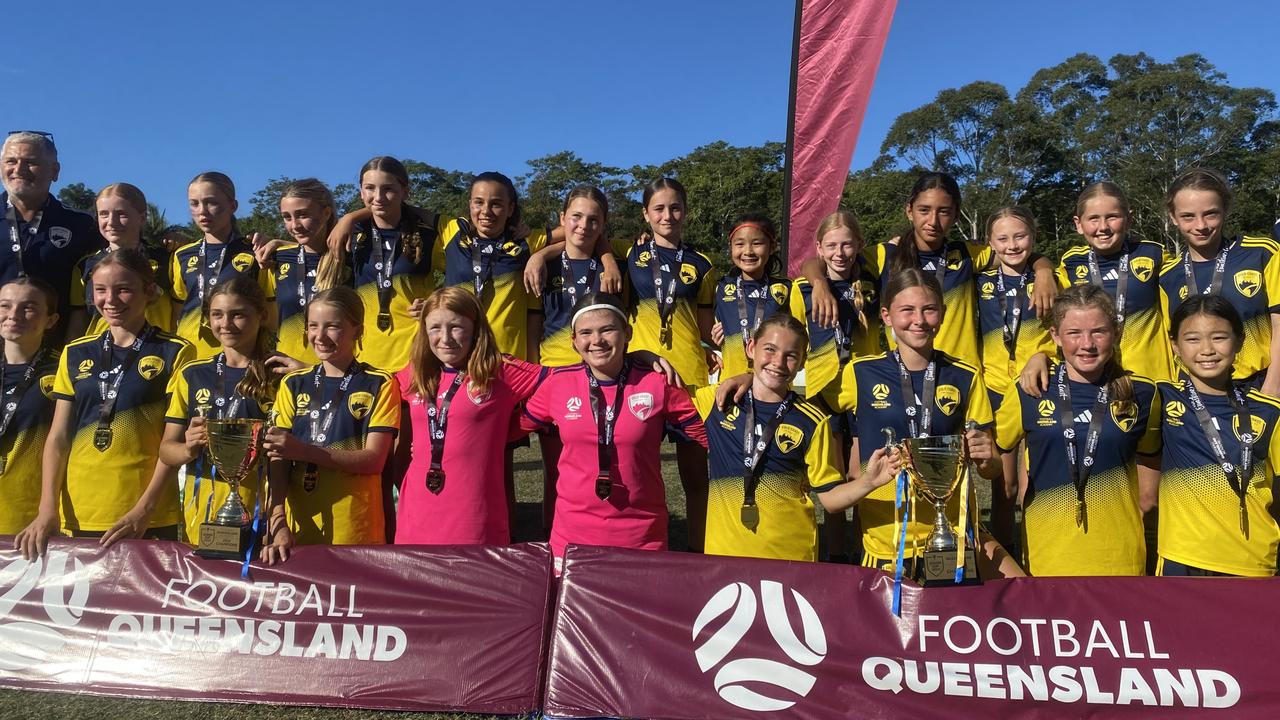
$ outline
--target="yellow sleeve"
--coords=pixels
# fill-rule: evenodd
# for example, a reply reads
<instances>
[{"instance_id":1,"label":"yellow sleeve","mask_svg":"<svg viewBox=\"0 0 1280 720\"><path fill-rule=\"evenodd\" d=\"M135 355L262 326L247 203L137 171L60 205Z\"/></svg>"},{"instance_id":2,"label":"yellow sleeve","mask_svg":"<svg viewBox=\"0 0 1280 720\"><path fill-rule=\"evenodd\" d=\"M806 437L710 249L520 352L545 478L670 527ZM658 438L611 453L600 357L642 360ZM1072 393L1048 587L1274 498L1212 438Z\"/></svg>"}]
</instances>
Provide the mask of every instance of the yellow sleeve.
<instances>
[{"instance_id":1,"label":"yellow sleeve","mask_svg":"<svg viewBox=\"0 0 1280 720\"><path fill-rule=\"evenodd\" d=\"M1159 388L1152 384L1152 397L1147 426L1143 435L1138 442L1137 452L1142 455L1153 455L1160 452L1162 445L1161 427L1163 406L1161 402Z\"/></svg>"},{"instance_id":2,"label":"yellow sleeve","mask_svg":"<svg viewBox=\"0 0 1280 720\"><path fill-rule=\"evenodd\" d=\"M830 426L830 417L826 416L817 424L805 454L805 459L810 487L823 491L843 482L844 478L839 469L836 447Z\"/></svg>"},{"instance_id":3,"label":"yellow sleeve","mask_svg":"<svg viewBox=\"0 0 1280 720\"><path fill-rule=\"evenodd\" d=\"M1270 481L1275 482L1276 478L1280 476L1280 420L1278 420L1276 425L1273 425L1268 451L1268 457L1271 468L1272 475Z\"/></svg>"},{"instance_id":4,"label":"yellow sleeve","mask_svg":"<svg viewBox=\"0 0 1280 720\"><path fill-rule=\"evenodd\" d=\"M296 410L295 398L288 384L289 375L280 384L273 406L275 414L274 424L278 427L288 430L293 427Z\"/></svg>"},{"instance_id":5,"label":"yellow sleeve","mask_svg":"<svg viewBox=\"0 0 1280 720\"><path fill-rule=\"evenodd\" d=\"M1059 286L1059 289L1064 289L1069 288L1072 284L1065 264L1065 260L1059 262L1057 267L1056 274Z\"/></svg>"},{"instance_id":6,"label":"yellow sleeve","mask_svg":"<svg viewBox=\"0 0 1280 720\"><path fill-rule=\"evenodd\" d=\"M802 278L798 278L792 282L792 286L789 296L789 309L792 316L807 327L808 319L808 314L803 295L801 291L802 283L807 285L808 281Z\"/></svg>"},{"instance_id":7,"label":"yellow sleeve","mask_svg":"<svg viewBox=\"0 0 1280 720\"><path fill-rule=\"evenodd\" d=\"M169 387L170 399L168 407L165 414L166 418L180 419L185 420L189 419L189 409L188 405L189 393L189 383L184 371L180 370L174 374Z\"/></svg>"},{"instance_id":8,"label":"yellow sleeve","mask_svg":"<svg viewBox=\"0 0 1280 720\"><path fill-rule=\"evenodd\" d=\"M1270 258L1264 267L1263 280L1266 291L1268 305L1271 313L1280 312L1280 253L1272 253Z\"/></svg>"},{"instance_id":9,"label":"yellow sleeve","mask_svg":"<svg viewBox=\"0 0 1280 720\"><path fill-rule=\"evenodd\" d=\"M611 248L616 257L625 262L629 254L630 249L635 242L632 240L625 239L612 240ZM624 270L623 274L626 274Z\"/></svg>"},{"instance_id":10,"label":"yellow sleeve","mask_svg":"<svg viewBox=\"0 0 1280 720\"><path fill-rule=\"evenodd\" d=\"M535 253L543 249L547 246L549 238L549 234L545 228L539 228L531 231L530 235L526 239L530 253Z\"/></svg>"},{"instance_id":11,"label":"yellow sleeve","mask_svg":"<svg viewBox=\"0 0 1280 720\"><path fill-rule=\"evenodd\" d=\"M65 349L61 354L59 360L53 388L53 393L71 399L74 395L74 391L68 366L68 358L69 352Z\"/></svg>"},{"instance_id":12,"label":"yellow sleeve","mask_svg":"<svg viewBox=\"0 0 1280 720\"><path fill-rule=\"evenodd\" d=\"M979 427L990 427L994 421L993 412L982 375L980 371L974 371L970 386L966 420L971 420L977 423Z\"/></svg>"},{"instance_id":13,"label":"yellow sleeve","mask_svg":"<svg viewBox=\"0 0 1280 720\"><path fill-rule=\"evenodd\" d=\"M712 385L704 386L697 388L692 397L693 402L700 417L705 421L714 407L715 397L715 391L719 383Z\"/></svg>"},{"instance_id":14,"label":"yellow sleeve","mask_svg":"<svg viewBox=\"0 0 1280 720\"><path fill-rule=\"evenodd\" d=\"M179 254L178 252L174 252L171 258L170 269L170 286L174 300L181 302L187 300L188 292L184 279Z\"/></svg>"},{"instance_id":15,"label":"yellow sleeve","mask_svg":"<svg viewBox=\"0 0 1280 720\"><path fill-rule=\"evenodd\" d=\"M1021 410L1021 403L1017 381L1013 380L1005 392L1001 403L995 415L995 440L997 445L1002 451L1011 452L1025 436L1025 430L1022 423Z\"/></svg>"},{"instance_id":16,"label":"yellow sleeve","mask_svg":"<svg viewBox=\"0 0 1280 720\"><path fill-rule=\"evenodd\" d=\"M1162 283L1157 282L1158 298L1160 308L1165 328L1170 328L1171 303L1165 288Z\"/></svg>"},{"instance_id":17,"label":"yellow sleeve","mask_svg":"<svg viewBox=\"0 0 1280 720\"><path fill-rule=\"evenodd\" d=\"M979 273L987 269L993 259L993 253L990 246L984 243L966 243L968 251L972 259L975 273Z\"/></svg>"},{"instance_id":18,"label":"yellow sleeve","mask_svg":"<svg viewBox=\"0 0 1280 720\"><path fill-rule=\"evenodd\" d=\"M72 267L69 294L65 300L69 309L74 309L84 306L86 295L86 288L83 275L83 270L85 259L83 258Z\"/></svg>"},{"instance_id":19,"label":"yellow sleeve","mask_svg":"<svg viewBox=\"0 0 1280 720\"><path fill-rule=\"evenodd\" d=\"M398 432L400 425L400 414L401 410L400 397L396 381L391 376L387 375L378 392L369 420L369 431L387 430Z\"/></svg>"},{"instance_id":20,"label":"yellow sleeve","mask_svg":"<svg viewBox=\"0 0 1280 720\"><path fill-rule=\"evenodd\" d=\"M881 251L884 245L882 244L877 246L867 247L861 253L869 269L877 276L881 274L883 260Z\"/></svg>"},{"instance_id":21,"label":"yellow sleeve","mask_svg":"<svg viewBox=\"0 0 1280 720\"><path fill-rule=\"evenodd\" d=\"M856 376L854 369L855 363L851 362L841 369L839 379L839 390L837 398L837 412L856 412L857 393Z\"/></svg>"},{"instance_id":22,"label":"yellow sleeve","mask_svg":"<svg viewBox=\"0 0 1280 720\"><path fill-rule=\"evenodd\" d=\"M175 356L173 370L170 376L167 391L173 393L178 380L182 374L181 370L189 363L197 358L197 353L193 345L184 340L180 340L181 347Z\"/></svg>"},{"instance_id":23,"label":"yellow sleeve","mask_svg":"<svg viewBox=\"0 0 1280 720\"><path fill-rule=\"evenodd\" d=\"M710 307L714 305L716 287L719 277L718 273L712 264L703 276L697 297L696 302L699 307Z\"/></svg>"},{"instance_id":24,"label":"yellow sleeve","mask_svg":"<svg viewBox=\"0 0 1280 720\"><path fill-rule=\"evenodd\" d=\"M442 273L445 271L445 250L458 233L458 226L457 219L440 215L437 224L437 241L433 246L431 268Z\"/></svg>"}]
</instances>

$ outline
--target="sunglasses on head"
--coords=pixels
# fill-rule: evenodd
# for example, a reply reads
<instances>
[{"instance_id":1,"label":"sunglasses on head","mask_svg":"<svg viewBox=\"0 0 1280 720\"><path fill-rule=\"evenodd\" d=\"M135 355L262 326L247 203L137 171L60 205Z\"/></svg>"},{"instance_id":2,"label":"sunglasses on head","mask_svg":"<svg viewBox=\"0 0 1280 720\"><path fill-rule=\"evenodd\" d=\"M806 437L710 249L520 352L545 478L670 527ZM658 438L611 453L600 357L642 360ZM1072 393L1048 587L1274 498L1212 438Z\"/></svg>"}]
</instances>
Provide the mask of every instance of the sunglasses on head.
<instances>
[{"instance_id":1,"label":"sunglasses on head","mask_svg":"<svg viewBox=\"0 0 1280 720\"><path fill-rule=\"evenodd\" d=\"M8 132L9 136L26 133L40 136L46 139L52 146L54 143L54 136L51 132L36 130L12 130Z\"/></svg>"}]
</instances>

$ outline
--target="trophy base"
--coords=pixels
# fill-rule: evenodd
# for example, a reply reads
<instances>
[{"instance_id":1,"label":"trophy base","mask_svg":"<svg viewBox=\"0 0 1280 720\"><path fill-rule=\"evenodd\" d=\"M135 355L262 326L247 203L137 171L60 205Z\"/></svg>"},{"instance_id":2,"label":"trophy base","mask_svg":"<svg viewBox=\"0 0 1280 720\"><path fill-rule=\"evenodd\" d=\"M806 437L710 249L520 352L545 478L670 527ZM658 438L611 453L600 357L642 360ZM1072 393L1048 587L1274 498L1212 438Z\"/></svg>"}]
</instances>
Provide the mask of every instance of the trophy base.
<instances>
[{"instance_id":1,"label":"trophy base","mask_svg":"<svg viewBox=\"0 0 1280 720\"><path fill-rule=\"evenodd\" d=\"M199 543L194 553L205 558L242 560L252 541L252 525L238 526L229 526L203 522L200 526Z\"/></svg>"},{"instance_id":2,"label":"trophy base","mask_svg":"<svg viewBox=\"0 0 1280 720\"><path fill-rule=\"evenodd\" d=\"M962 582L955 582L955 551L925 550L922 559L922 587L950 587L982 584L977 571L976 553L974 547L966 547L964 553L965 564Z\"/></svg>"}]
</instances>

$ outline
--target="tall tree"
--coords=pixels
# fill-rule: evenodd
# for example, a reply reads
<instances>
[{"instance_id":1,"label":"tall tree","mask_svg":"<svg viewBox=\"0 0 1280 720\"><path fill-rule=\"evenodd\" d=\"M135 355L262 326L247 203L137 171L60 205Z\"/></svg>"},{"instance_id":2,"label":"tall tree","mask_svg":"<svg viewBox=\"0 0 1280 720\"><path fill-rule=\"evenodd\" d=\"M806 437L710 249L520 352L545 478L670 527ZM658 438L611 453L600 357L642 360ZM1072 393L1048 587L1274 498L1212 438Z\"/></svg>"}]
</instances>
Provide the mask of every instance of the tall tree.
<instances>
[{"instance_id":1,"label":"tall tree","mask_svg":"<svg viewBox=\"0 0 1280 720\"><path fill-rule=\"evenodd\" d=\"M96 211L96 192L83 183L77 182L66 185L58 191L57 196L60 202L68 208L93 215Z\"/></svg>"}]
</instances>

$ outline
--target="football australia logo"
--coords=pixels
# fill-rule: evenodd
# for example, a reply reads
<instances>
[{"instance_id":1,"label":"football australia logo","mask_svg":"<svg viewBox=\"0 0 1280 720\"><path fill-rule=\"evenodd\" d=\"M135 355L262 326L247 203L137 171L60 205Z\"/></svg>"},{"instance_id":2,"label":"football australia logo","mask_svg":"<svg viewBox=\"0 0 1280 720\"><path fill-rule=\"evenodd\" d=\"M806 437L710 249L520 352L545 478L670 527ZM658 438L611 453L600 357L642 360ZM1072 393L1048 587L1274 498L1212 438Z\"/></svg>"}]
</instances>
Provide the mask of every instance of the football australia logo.
<instances>
[{"instance_id":1,"label":"football australia logo","mask_svg":"<svg viewBox=\"0 0 1280 720\"><path fill-rule=\"evenodd\" d=\"M890 393L889 385L882 383L878 383L872 387L871 392L873 399L871 406L875 409L883 409L888 408L890 404L887 400Z\"/></svg>"},{"instance_id":2,"label":"football australia logo","mask_svg":"<svg viewBox=\"0 0 1280 720\"><path fill-rule=\"evenodd\" d=\"M779 582L765 580L760 582L759 598L748 583L736 582L722 588L707 601L694 622L692 633L698 667L705 674L715 669L713 684L719 696L733 706L751 711L769 712L788 709L812 692L817 677L803 668L817 666L827 655L827 639L819 617L805 597L792 588L789 595L800 625L801 635L797 635L788 606L788 592ZM740 643L758 623L760 614L777 652L756 646L751 651L774 657L751 657L739 651Z\"/></svg>"},{"instance_id":3,"label":"football australia logo","mask_svg":"<svg viewBox=\"0 0 1280 720\"><path fill-rule=\"evenodd\" d=\"M19 557L9 562L0 572L0 670L17 671L54 662L67 642L69 631L81 622L90 590L89 574L81 560L71 558L63 551L51 550L33 563ZM40 615L39 621L12 618L13 610L20 605L39 608L34 614Z\"/></svg>"}]
</instances>

